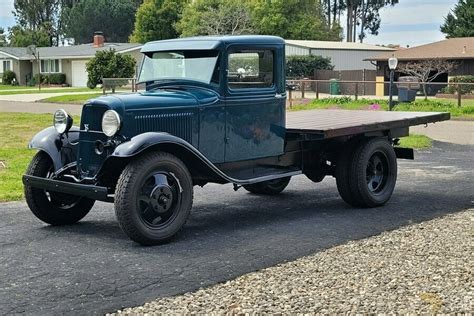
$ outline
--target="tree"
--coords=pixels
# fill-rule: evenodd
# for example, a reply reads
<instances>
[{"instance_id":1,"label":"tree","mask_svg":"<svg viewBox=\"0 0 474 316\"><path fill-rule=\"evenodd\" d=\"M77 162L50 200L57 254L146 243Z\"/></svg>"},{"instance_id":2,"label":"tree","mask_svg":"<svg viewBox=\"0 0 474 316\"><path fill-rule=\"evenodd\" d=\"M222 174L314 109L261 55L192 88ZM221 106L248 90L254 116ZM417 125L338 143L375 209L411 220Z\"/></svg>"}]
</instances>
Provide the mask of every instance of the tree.
<instances>
[{"instance_id":1,"label":"tree","mask_svg":"<svg viewBox=\"0 0 474 316\"><path fill-rule=\"evenodd\" d=\"M184 0L145 0L137 10L135 24L133 32L130 38L130 42L145 43L149 41L166 39L179 37L175 27L175 25L178 20L186 1Z\"/></svg>"},{"instance_id":2,"label":"tree","mask_svg":"<svg viewBox=\"0 0 474 316\"><path fill-rule=\"evenodd\" d=\"M91 89L102 83L102 78L129 78L133 76L135 71L136 61L132 56L123 54L118 54L112 49L108 50L97 51L94 58L91 59L86 65L86 69L88 73L88 79L87 86Z\"/></svg>"},{"instance_id":3,"label":"tree","mask_svg":"<svg viewBox=\"0 0 474 316\"><path fill-rule=\"evenodd\" d=\"M176 25L176 29L180 32L181 36L210 35L223 35L228 34L232 35L247 34L253 33L251 17L248 4L251 3L247 0L197 0L187 6L184 11L181 19Z\"/></svg>"},{"instance_id":4,"label":"tree","mask_svg":"<svg viewBox=\"0 0 474 316\"><path fill-rule=\"evenodd\" d=\"M5 32L4 28L0 27L0 47L5 46L7 46L8 42L7 44L7 36Z\"/></svg>"},{"instance_id":5,"label":"tree","mask_svg":"<svg viewBox=\"0 0 474 316\"><path fill-rule=\"evenodd\" d=\"M252 17L255 31L260 34L276 35L288 39L313 40L340 40L341 29L340 25L336 23L330 27L326 17L324 16L322 7L319 0L275 0L271 1L263 0L255 0L251 2L252 12Z\"/></svg>"},{"instance_id":6,"label":"tree","mask_svg":"<svg viewBox=\"0 0 474 316\"><path fill-rule=\"evenodd\" d=\"M444 73L448 73L452 71L458 66L457 63L443 59L427 59L425 60L420 60L411 62L401 63L397 70L402 73L418 78L423 88L423 92L426 100L427 98L427 93L426 84L432 81L440 75Z\"/></svg>"},{"instance_id":7,"label":"tree","mask_svg":"<svg viewBox=\"0 0 474 316\"><path fill-rule=\"evenodd\" d=\"M9 45L15 47L26 47L30 45L35 45L39 47L44 47L50 46L50 36L47 30L41 28L34 30L22 27L19 24L9 28L9 33L8 37L9 41Z\"/></svg>"},{"instance_id":8,"label":"tree","mask_svg":"<svg viewBox=\"0 0 474 316\"><path fill-rule=\"evenodd\" d=\"M379 10L384 7L389 5L393 6L399 2L399 0L345 0L345 7L347 12L346 17L346 38L347 42L355 42L358 37L361 43L366 36L366 31L373 35L378 35L378 31L380 27L381 20ZM359 34L357 36L357 29L359 25Z\"/></svg>"},{"instance_id":9,"label":"tree","mask_svg":"<svg viewBox=\"0 0 474 316\"><path fill-rule=\"evenodd\" d=\"M13 43L22 43L29 38L34 41L27 44L37 43L46 44L44 46L50 46L57 45L60 34L58 30L58 22L60 18L60 10L61 0L15 0L13 14L16 20L16 25L10 29L11 37L20 37L17 39L13 39ZM46 33L48 37L48 43L43 43L42 39ZM37 36L34 33L42 33Z\"/></svg>"},{"instance_id":10,"label":"tree","mask_svg":"<svg viewBox=\"0 0 474 316\"><path fill-rule=\"evenodd\" d=\"M453 11L449 13L445 18L444 24L440 28L443 33L445 33L447 38L460 37L474 37L474 0L459 0Z\"/></svg>"},{"instance_id":11,"label":"tree","mask_svg":"<svg viewBox=\"0 0 474 316\"><path fill-rule=\"evenodd\" d=\"M102 31L107 41L112 42L127 42L128 38L132 31L135 18L136 5L133 1L127 0L83 0L76 3L68 10L64 13L67 18L65 25L66 35L75 39L75 44L84 43L91 43L94 32L98 31Z\"/></svg>"}]
</instances>

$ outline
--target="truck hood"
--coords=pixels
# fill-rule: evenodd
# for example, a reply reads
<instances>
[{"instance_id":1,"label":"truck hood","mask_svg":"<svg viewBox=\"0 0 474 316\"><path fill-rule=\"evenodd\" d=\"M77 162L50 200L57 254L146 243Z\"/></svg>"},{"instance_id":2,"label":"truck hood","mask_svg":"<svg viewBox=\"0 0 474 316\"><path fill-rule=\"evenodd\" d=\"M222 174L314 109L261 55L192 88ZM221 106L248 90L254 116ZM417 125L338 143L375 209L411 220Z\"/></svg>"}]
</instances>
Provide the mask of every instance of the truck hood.
<instances>
[{"instance_id":1,"label":"truck hood","mask_svg":"<svg viewBox=\"0 0 474 316\"><path fill-rule=\"evenodd\" d=\"M194 88L184 89L179 89L167 88L165 89L157 89L152 91L104 96L89 100L88 104L102 105L110 109L113 109L122 114L127 111L133 111L136 109L141 109L139 110L161 107L165 108L172 107L185 107L212 104L218 101L219 97L217 93L211 90Z\"/></svg>"}]
</instances>

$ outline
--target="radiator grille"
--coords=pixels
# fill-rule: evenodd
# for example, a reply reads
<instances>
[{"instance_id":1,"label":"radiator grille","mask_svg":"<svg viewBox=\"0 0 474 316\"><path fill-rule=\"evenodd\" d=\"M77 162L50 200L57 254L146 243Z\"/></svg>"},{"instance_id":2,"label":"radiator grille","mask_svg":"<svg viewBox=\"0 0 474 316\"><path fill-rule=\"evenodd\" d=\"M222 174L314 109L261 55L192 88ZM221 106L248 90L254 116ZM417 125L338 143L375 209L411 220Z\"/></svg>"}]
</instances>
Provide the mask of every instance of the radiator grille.
<instances>
[{"instance_id":1,"label":"radiator grille","mask_svg":"<svg viewBox=\"0 0 474 316\"><path fill-rule=\"evenodd\" d=\"M158 114L136 115L135 117L137 134L147 132L166 132L190 142L192 141L193 113L191 112L184 112L182 113L164 113Z\"/></svg>"}]
</instances>

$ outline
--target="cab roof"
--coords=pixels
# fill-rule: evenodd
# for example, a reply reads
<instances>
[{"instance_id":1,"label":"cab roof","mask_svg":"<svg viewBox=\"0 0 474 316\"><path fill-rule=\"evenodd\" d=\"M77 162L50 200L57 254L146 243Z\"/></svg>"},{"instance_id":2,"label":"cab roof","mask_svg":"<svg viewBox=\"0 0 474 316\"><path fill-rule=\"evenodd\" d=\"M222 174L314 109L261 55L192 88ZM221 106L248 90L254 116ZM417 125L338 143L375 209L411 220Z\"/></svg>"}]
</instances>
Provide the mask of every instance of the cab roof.
<instances>
[{"instance_id":1,"label":"cab roof","mask_svg":"<svg viewBox=\"0 0 474 316\"><path fill-rule=\"evenodd\" d=\"M213 50L222 49L230 44L237 44L250 45L255 44L284 45L285 43L283 39L275 36L259 35L240 35L234 36L228 35L230 36L206 36L182 38L150 42L146 43L141 50L142 53L161 51L182 50Z\"/></svg>"}]
</instances>

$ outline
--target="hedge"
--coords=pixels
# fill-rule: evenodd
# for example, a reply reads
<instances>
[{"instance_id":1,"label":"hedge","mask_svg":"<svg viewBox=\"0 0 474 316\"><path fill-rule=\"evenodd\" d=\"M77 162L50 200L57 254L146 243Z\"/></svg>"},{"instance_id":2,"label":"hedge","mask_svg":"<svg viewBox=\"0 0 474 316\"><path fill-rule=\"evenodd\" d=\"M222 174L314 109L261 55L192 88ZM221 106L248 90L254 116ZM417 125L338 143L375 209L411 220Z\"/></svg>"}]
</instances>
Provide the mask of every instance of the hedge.
<instances>
[{"instance_id":1,"label":"hedge","mask_svg":"<svg viewBox=\"0 0 474 316\"><path fill-rule=\"evenodd\" d=\"M450 78L449 83L452 85L448 85L444 90L445 93L453 94L458 92L458 87L454 84L457 83L472 83L473 85L464 85L460 86L461 95L462 94L469 94L473 92L474 91L474 76L472 75L468 75L464 76L458 76Z\"/></svg>"},{"instance_id":2,"label":"hedge","mask_svg":"<svg viewBox=\"0 0 474 316\"><path fill-rule=\"evenodd\" d=\"M50 74L41 74L39 77L39 74L34 75L33 79L35 83L39 83L39 78L41 78L41 84L54 84L61 85L66 83L66 75L63 73L54 73Z\"/></svg>"},{"instance_id":3,"label":"hedge","mask_svg":"<svg viewBox=\"0 0 474 316\"><path fill-rule=\"evenodd\" d=\"M326 58L321 56L310 55L308 56L291 56L287 57L286 64L286 73L287 77L292 78L301 78L314 77L314 70L333 70L334 67L331 63L330 58Z\"/></svg>"}]
</instances>

